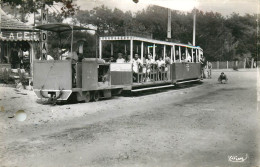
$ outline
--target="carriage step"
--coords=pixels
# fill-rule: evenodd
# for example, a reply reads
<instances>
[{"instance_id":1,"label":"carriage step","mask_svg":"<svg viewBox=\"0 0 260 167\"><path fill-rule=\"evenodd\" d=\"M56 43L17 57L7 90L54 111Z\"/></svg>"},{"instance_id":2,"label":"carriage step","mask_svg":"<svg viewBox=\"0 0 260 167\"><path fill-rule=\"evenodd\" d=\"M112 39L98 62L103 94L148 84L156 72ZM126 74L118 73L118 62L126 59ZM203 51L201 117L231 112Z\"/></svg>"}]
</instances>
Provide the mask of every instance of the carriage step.
<instances>
[{"instance_id":1,"label":"carriage step","mask_svg":"<svg viewBox=\"0 0 260 167\"><path fill-rule=\"evenodd\" d=\"M156 89L165 88L174 87L174 85L164 85L162 86L151 87L136 89L130 91L132 92L136 92L148 90Z\"/></svg>"},{"instance_id":2,"label":"carriage step","mask_svg":"<svg viewBox=\"0 0 260 167\"><path fill-rule=\"evenodd\" d=\"M192 82L200 81L202 79L197 79L193 80L189 80L185 81L176 82L176 84L181 84L185 83Z\"/></svg>"}]
</instances>

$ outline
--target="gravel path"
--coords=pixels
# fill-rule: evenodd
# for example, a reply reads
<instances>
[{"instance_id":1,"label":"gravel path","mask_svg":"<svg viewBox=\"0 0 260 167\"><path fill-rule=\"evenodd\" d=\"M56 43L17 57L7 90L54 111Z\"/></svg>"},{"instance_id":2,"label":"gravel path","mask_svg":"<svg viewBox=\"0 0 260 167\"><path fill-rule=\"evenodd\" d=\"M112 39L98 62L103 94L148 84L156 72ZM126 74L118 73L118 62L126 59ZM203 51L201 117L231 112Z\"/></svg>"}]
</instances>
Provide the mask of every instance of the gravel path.
<instances>
[{"instance_id":1,"label":"gravel path","mask_svg":"<svg viewBox=\"0 0 260 167\"><path fill-rule=\"evenodd\" d=\"M165 166L188 167L226 167L230 166L253 167L259 166L259 125L260 119L257 107L260 103L257 99L257 70L225 71L229 78L229 84L217 84L217 77L221 72L216 70L213 74L213 79L204 79L203 83L183 88L177 88L143 94L139 96L129 97L120 96L98 102L71 104L62 104L54 106L46 105L44 101L38 100L32 91L15 92L13 88L0 86L0 105L1 109L0 116L0 166L33 166L69 166ZM21 109L27 113L27 119L22 122L17 121L13 114ZM244 162L230 162L242 160Z\"/></svg>"}]
</instances>

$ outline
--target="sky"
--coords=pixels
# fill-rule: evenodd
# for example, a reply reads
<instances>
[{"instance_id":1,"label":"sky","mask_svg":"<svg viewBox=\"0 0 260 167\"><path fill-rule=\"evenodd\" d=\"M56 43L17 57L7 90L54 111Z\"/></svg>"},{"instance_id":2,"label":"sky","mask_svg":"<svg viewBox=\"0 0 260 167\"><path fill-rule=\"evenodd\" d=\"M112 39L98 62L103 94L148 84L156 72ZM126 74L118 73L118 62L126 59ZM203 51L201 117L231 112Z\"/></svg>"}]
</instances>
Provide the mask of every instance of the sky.
<instances>
[{"instance_id":1,"label":"sky","mask_svg":"<svg viewBox=\"0 0 260 167\"><path fill-rule=\"evenodd\" d=\"M194 7L205 12L210 12L210 11L222 13L220 14L227 16L233 13L233 12L238 13L241 15L248 13L250 14L259 13L259 5L260 1L258 0L139 0L139 2L134 4L133 0L76 0L76 2L80 7L80 9L85 10L89 10L97 6L104 5L110 8L118 8L124 11L128 11L129 10L133 12L135 12L139 10L141 10L152 4L173 9L173 10L177 10L186 12L187 11L191 11Z\"/></svg>"}]
</instances>

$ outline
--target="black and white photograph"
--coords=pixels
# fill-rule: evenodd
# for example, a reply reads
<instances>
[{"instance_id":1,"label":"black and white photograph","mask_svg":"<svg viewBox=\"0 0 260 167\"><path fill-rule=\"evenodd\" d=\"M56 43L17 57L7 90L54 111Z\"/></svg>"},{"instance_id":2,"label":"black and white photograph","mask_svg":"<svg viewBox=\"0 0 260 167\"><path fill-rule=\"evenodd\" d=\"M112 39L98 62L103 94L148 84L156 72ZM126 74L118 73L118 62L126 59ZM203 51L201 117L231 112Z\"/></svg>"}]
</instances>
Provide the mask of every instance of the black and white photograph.
<instances>
[{"instance_id":1,"label":"black and white photograph","mask_svg":"<svg viewBox=\"0 0 260 167\"><path fill-rule=\"evenodd\" d=\"M260 167L260 34L259 30L260 12L260 0L255 0L0 0L0 167L7 167Z\"/></svg>"}]
</instances>

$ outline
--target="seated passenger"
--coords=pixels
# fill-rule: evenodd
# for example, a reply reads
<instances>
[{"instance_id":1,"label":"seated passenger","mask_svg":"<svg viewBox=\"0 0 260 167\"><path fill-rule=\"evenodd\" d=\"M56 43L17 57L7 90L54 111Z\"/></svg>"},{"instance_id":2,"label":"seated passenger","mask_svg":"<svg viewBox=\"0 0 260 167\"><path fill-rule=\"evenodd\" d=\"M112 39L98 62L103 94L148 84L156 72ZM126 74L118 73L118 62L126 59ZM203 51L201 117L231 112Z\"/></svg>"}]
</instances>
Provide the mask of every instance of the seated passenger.
<instances>
[{"instance_id":1,"label":"seated passenger","mask_svg":"<svg viewBox=\"0 0 260 167\"><path fill-rule=\"evenodd\" d=\"M126 61L124 62L128 63L132 63L131 60L131 55L128 55Z\"/></svg>"},{"instance_id":2,"label":"seated passenger","mask_svg":"<svg viewBox=\"0 0 260 167\"><path fill-rule=\"evenodd\" d=\"M225 83L223 84L227 83L228 78L227 77L224 73L225 72L222 72L218 79L218 81L221 83Z\"/></svg>"},{"instance_id":3,"label":"seated passenger","mask_svg":"<svg viewBox=\"0 0 260 167\"><path fill-rule=\"evenodd\" d=\"M113 63L111 62L115 62L114 58L115 57L111 56L108 62Z\"/></svg>"},{"instance_id":4,"label":"seated passenger","mask_svg":"<svg viewBox=\"0 0 260 167\"><path fill-rule=\"evenodd\" d=\"M122 53L118 53L118 60L117 58L116 63L125 63L125 59L123 58L123 54Z\"/></svg>"}]
</instances>

